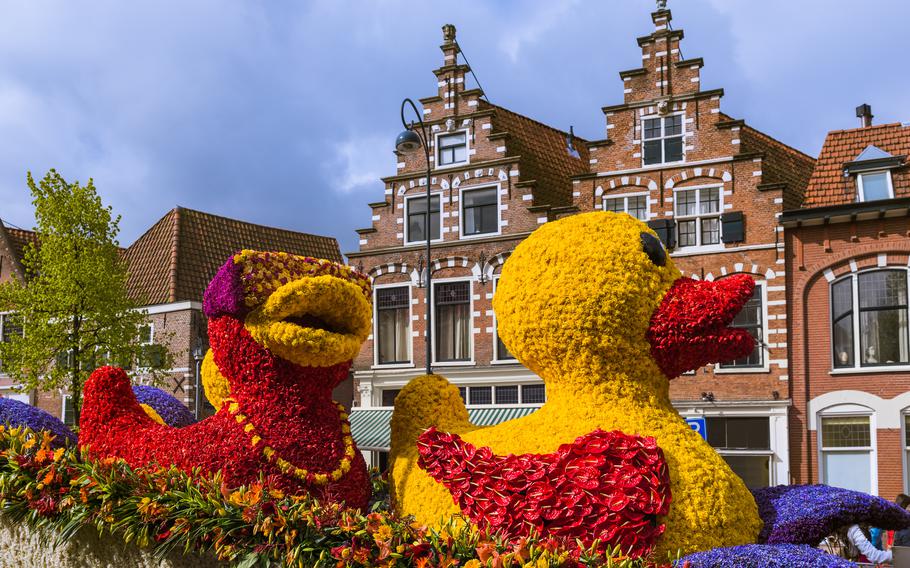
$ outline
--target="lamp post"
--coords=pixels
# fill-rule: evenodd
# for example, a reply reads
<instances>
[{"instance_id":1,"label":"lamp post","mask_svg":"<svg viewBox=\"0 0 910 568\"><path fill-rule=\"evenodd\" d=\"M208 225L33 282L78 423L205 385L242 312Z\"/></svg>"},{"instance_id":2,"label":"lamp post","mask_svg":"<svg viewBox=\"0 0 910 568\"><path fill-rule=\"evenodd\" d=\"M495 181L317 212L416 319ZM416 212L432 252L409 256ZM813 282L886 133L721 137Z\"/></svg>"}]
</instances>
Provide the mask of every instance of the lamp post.
<instances>
[{"instance_id":1,"label":"lamp post","mask_svg":"<svg viewBox=\"0 0 910 568\"><path fill-rule=\"evenodd\" d=\"M194 416L197 421L200 419L202 383L201 378L201 365L205 355L206 347L201 339L197 339L195 347L193 349L192 354L195 364L195 384L194 393L195 397L194 410Z\"/></svg>"},{"instance_id":2,"label":"lamp post","mask_svg":"<svg viewBox=\"0 0 910 568\"><path fill-rule=\"evenodd\" d=\"M432 209L431 204L431 177L430 154L426 127L422 119L422 114L410 98L406 98L402 101L400 113L402 124L405 130L399 134L396 140L396 150L402 154L410 154L416 151L422 146L425 152L426 164L426 219L425 223L426 239L426 328L425 332L426 368L426 374L432 374L432 303L431 228ZM405 119L405 111L408 106L414 111L421 129L422 137L413 131Z\"/></svg>"}]
</instances>

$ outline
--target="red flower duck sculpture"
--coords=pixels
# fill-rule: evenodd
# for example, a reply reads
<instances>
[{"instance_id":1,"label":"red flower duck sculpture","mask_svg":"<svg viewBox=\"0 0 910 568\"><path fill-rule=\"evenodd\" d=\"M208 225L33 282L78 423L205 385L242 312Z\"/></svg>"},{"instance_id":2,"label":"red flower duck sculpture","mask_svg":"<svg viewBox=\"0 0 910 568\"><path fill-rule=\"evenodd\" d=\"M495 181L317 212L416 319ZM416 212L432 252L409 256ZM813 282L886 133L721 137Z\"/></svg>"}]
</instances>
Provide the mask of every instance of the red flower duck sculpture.
<instances>
[{"instance_id":1,"label":"red flower duck sculpture","mask_svg":"<svg viewBox=\"0 0 910 568\"><path fill-rule=\"evenodd\" d=\"M120 457L136 468L152 464L173 464L188 472L197 468L205 474L221 471L228 486L252 483L263 475L278 488L295 493L309 493L322 500L341 501L363 509L369 502L370 486L364 460L352 441L346 411L331 399L332 389L348 375L351 361L370 331L371 316L369 279L350 268L333 262L281 253L241 251L223 265L205 292L203 309L207 317L212 360L229 385L229 394L215 415L185 428L174 428L156 423L139 406L124 370L106 366L93 372L85 387L85 401L80 420L79 444L95 457Z\"/></svg>"}]
</instances>

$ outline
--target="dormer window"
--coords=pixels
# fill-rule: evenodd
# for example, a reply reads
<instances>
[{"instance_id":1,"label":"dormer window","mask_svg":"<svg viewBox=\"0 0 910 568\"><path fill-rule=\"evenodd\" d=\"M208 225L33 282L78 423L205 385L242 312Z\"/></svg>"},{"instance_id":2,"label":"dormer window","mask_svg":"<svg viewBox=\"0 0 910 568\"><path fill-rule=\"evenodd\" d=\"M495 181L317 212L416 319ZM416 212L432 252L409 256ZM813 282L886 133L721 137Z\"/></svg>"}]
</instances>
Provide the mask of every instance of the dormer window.
<instances>
[{"instance_id":1,"label":"dormer window","mask_svg":"<svg viewBox=\"0 0 910 568\"><path fill-rule=\"evenodd\" d=\"M893 192L890 171L862 173L857 175L857 189L858 201L873 201L893 198Z\"/></svg>"},{"instance_id":2,"label":"dormer window","mask_svg":"<svg viewBox=\"0 0 910 568\"><path fill-rule=\"evenodd\" d=\"M673 115L673 116L649 118L643 119L643 166L680 162L684 160L684 142L683 114Z\"/></svg>"},{"instance_id":3,"label":"dormer window","mask_svg":"<svg viewBox=\"0 0 910 568\"><path fill-rule=\"evenodd\" d=\"M450 134L446 134L438 136L437 141L437 166L447 166L467 162L467 148L466 131Z\"/></svg>"}]
</instances>

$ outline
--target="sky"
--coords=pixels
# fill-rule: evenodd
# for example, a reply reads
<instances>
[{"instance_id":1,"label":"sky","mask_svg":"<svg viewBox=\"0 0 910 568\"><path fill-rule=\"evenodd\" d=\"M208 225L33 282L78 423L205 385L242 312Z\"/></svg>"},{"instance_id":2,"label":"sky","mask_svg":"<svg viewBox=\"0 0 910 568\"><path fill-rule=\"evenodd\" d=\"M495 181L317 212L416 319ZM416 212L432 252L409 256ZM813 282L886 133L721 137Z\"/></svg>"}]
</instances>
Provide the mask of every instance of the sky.
<instances>
[{"instance_id":1,"label":"sky","mask_svg":"<svg viewBox=\"0 0 910 568\"><path fill-rule=\"evenodd\" d=\"M456 24L458 41L491 102L592 140L606 136L602 106L623 102L619 71L641 66L636 37L651 33L655 0L321 1L259 0L0 0L0 219L28 229L34 222L25 173L40 177L53 167L69 181L93 179L103 200L122 216L120 242L126 247L175 205L263 224L337 237L344 252L357 250L356 228L371 226L368 203L383 199L382 177L396 174L393 141L400 129L400 100L436 95L434 69L442 64L442 24ZM910 122L910 74L904 70L910 2L899 0L669 0L674 28L686 30L681 52L687 58L703 57L702 89L724 88L723 111L815 157L828 130L856 127L855 106L872 104L876 122Z\"/></svg>"}]
</instances>

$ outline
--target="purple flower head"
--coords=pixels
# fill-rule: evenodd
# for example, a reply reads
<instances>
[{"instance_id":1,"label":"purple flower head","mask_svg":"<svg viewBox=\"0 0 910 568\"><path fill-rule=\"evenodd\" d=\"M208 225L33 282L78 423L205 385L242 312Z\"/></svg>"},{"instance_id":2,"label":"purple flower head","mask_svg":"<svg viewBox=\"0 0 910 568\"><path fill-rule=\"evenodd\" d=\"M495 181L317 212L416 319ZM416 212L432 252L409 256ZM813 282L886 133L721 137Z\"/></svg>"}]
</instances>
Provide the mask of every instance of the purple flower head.
<instances>
[{"instance_id":1,"label":"purple flower head","mask_svg":"<svg viewBox=\"0 0 910 568\"><path fill-rule=\"evenodd\" d=\"M158 388L150 386L137 385L132 387L134 393L138 402L149 406L155 410L166 424L173 427L183 427L194 423L195 419L192 413L178 399Z\"/></svg>"},{"instance_id":2,"label":"purple flower head","mask_svg":"<svg viewBox=\"0 0 910 568\"><path fill-rule=\"evenodd\" d=\"M244 301L244 289L241 281L242 267L234 262L233 255L218 271L205 290L203 300L203 310L206 317L211 318L227 315L238 318L244 317L249 311Z\"/></svg>"},{"instance_id":3,"label":"purple flower head","mask_svg":"<svg viewBox=\"0 0 910 568\"><path fill-rule=\"evenodd\" d=\"M772 544L790 543L815 545L841 527L861 523L866 523L883 529L896 530L910 527L910 513L890 501L865 493L823 485L780 486L757 489L753 492L764 525L757 542Z\"/></svg>"},{"instance_id":4,"label":"purple flower head","mask_svg":"<svg viewBox=\"0 0 910 568\"><path fill-rule=\"evenodd\" d=\"M850 561L827 553L821 550L805 545L762 545L756 544L714 549L689 555L677 561L674 565L678 568L685 566L689 568L855 568L856 564Z\"/></svg>"},{"instance_id":5,"label":"purple flower head","mask_svg":"<svg viewBox=\"0 0 910 568\"><path fill-rule=\"evenodd\" d=\"M76 443L76 436L62 421L42 409L19 401L7 398L0 398L0 424L5 424L14 427L26 427L34 431L47 431L55 436L51 446L59 447Z\"/></svg>"}]
</instances>

